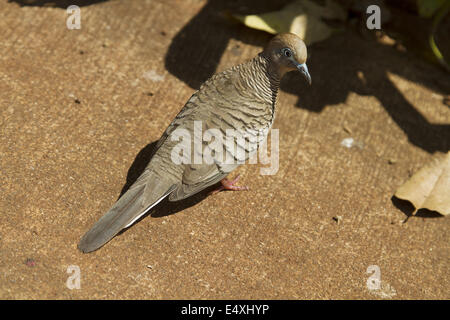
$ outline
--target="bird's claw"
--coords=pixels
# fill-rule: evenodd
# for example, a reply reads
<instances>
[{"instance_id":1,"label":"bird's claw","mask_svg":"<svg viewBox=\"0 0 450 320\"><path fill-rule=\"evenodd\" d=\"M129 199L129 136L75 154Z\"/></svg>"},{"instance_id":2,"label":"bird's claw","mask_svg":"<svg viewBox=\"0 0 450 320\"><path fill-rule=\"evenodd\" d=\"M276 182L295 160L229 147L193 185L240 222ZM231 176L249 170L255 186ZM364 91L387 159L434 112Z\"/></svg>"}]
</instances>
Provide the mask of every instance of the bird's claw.
<instances>
[{"instance_id":1,"label":"bird's claw","mask_svg":"<svg viewBox=\"0 0 450 320\"><path fill-rule=\"evenodd\" d=\"M239 180L240 176L241 175L238 175L232 180L231 181L226 178L221 180L221 186L217 189L211 192L210 195L215 194L219 192L224 190L239 191L246 191L250 189L246 186L239 186L233 185Z\"/></svg>"}]
</instances>

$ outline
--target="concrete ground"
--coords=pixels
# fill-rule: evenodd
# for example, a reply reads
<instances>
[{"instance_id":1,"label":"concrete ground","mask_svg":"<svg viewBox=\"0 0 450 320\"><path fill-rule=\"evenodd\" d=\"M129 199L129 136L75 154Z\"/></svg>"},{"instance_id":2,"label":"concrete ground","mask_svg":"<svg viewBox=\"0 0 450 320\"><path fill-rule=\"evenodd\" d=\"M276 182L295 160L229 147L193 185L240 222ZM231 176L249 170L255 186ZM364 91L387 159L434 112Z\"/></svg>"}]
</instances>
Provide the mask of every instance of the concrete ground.
<instances>
[{"instance_id":1,"label":"concrete ground","mask_svg":"<svg viewBox=\"0 0 450 320\"><path fill-rule=\"evenodd\" d=\"M197 87L212 74L244 61L258 53L271 36L225 20L223 11L247 13L277 9L281 6L276 2L175 0L81 1L81 30L67 30L65 9L71 1L55 1L57 6L46 6L46 1L37 1L37 5L0 0L0 298L7 299L143 299L450 299L449 219L426 213L402 223L411 211L405 204L391 199L396 189L438 152L450 150L449 75L411 52L363 36L351 28L309 48L309 68L314 84L309 88L299 74L290 74L283 79L274 128L279 129L280 150L279 171L274 175L260 175L261 165L244 165L235 172L241 174L241 183L250 186L249 192L223 192L209 197L207 191L179 203L164 202L148 216L94 253L84 255L76 248L80 238L116 200L123 189L135 180L150 157L153 144ZM69 266L79 266L80 289L68 289ZM379 270L382 288L370 291L366 285L373 272L367 270ZM342 147L341 140L352 137L357 145L351 148Z\"/></svg>"}]
</instances>

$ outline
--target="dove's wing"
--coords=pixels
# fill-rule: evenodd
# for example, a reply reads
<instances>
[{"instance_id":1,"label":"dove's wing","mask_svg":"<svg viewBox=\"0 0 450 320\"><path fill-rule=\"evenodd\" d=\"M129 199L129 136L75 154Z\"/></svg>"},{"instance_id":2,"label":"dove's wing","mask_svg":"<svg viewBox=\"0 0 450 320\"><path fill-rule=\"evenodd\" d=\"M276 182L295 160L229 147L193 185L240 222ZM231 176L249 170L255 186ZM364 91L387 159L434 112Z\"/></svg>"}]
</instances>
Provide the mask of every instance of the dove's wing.
<instances>
[{"instance_id":1,"label":"dove's wing","mask_svg":"<svg viewBox=\"0 0 450 320\"><path fill-rule=\"evenodd\" d=\"M219 181L223 179L232 171L238 166L237 164L233 166L227 166L227 171L221 170L220 166L216 164L207 165L206 164L202 164L198 165L187 165L183 174L182 183L170 194L169 199L171 201L175 201L187 198L188 197L199 192L204 189L219 182Z\"/></svg>"}]
</instances>

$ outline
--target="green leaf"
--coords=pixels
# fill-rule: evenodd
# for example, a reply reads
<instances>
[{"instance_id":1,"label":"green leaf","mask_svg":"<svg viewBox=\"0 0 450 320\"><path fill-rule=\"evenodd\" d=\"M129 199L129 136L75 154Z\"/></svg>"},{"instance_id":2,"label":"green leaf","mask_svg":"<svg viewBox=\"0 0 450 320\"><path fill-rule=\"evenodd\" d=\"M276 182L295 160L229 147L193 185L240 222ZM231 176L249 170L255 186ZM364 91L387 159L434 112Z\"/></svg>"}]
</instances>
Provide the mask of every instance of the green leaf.
<instances>
[{"instance_id":1,"label":"green leaf","mask_svg":"<svg viewBox=\"0 0 450 320\"><path fill-rule=\"evenodd\" d=\"M417 4L419 13L419 15L423 17L428 18L434 15L434 14L439 8L443 6L445 2L450 1L450 0L417 0Z\"/></svg>"},{"instance_id":2,"label":"green leaf","mask_svg":"<svg viewBox=\"0 0 450 320\"><path fill-rule=\"evenodd\" d=\"M280 10L264 14L243 16L237 14L233 16L249 27L274 34L278 33L289 32L296 34L308 44L326 39L336 30L328 26L321 18L334 19L344 21L346 20L347 14L345 10L333 0L326 0L324 7L310 0L298 0L289 4Z\"/></svg>"}]
</instances>

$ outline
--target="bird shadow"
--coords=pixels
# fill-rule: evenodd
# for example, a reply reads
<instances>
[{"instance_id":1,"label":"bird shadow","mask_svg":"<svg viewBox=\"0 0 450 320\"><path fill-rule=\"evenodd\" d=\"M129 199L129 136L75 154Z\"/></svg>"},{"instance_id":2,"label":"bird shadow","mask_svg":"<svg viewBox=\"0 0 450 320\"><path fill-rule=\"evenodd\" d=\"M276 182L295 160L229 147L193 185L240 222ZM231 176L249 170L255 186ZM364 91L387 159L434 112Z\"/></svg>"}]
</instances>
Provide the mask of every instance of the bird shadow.
<instances>
[{"instance_id":1,"label":"bird shadow","mask_svg":"<svg viewBox=\"0 0 450 320\"><path fill-rule=\"evenodd\" d=\"M197 204L203 200L209 195L211 191L217 188L217 185L213 185L194 195L186 199L173 202L169 201L167 198L162 201L156 206L138 220L139 221L149 215L155 218L171 215L184 210ZM126 181L117 200L119 200L135 182L144 171L148 164L151 160L156 150L156 146L158 141L154 141L145 146L137 155L128 171Z\"/></svg>"},{"instance_id":2,"label":"bird shadow","mask_svg":"<svg viewBox=\"0 0 450 320\"><path fill-rule=\"evenodd\" d=\"M288 74L281 83L281 90L298 96L296 106L319 114L327 106L344 103L352 93L375 97L397 125L406 135L410 143L431 154L437 151L446 152L450 149L450 124L431 124L405 96L391 80L393 74L422 85L444 95L449 93L450 84L444 71L433 65L421 61L408 52L400 52L391 46L364 37L348 27L345 31L319 43L311 45L308 49L308 65L314 84L308 88L301 76L295 73ZM198 89L200 85L216 72L217 67L230 39L235 39L251 45L263 47L272 36L263 32L254 30L221 18L220 12L230 12L243 15L257 12L261 13L280 9L287 2L252 1L254 0L230 2L210 0L173 38L165 57L165 65L168 71L194 89Z\"/></svg>"}]
</instances>

